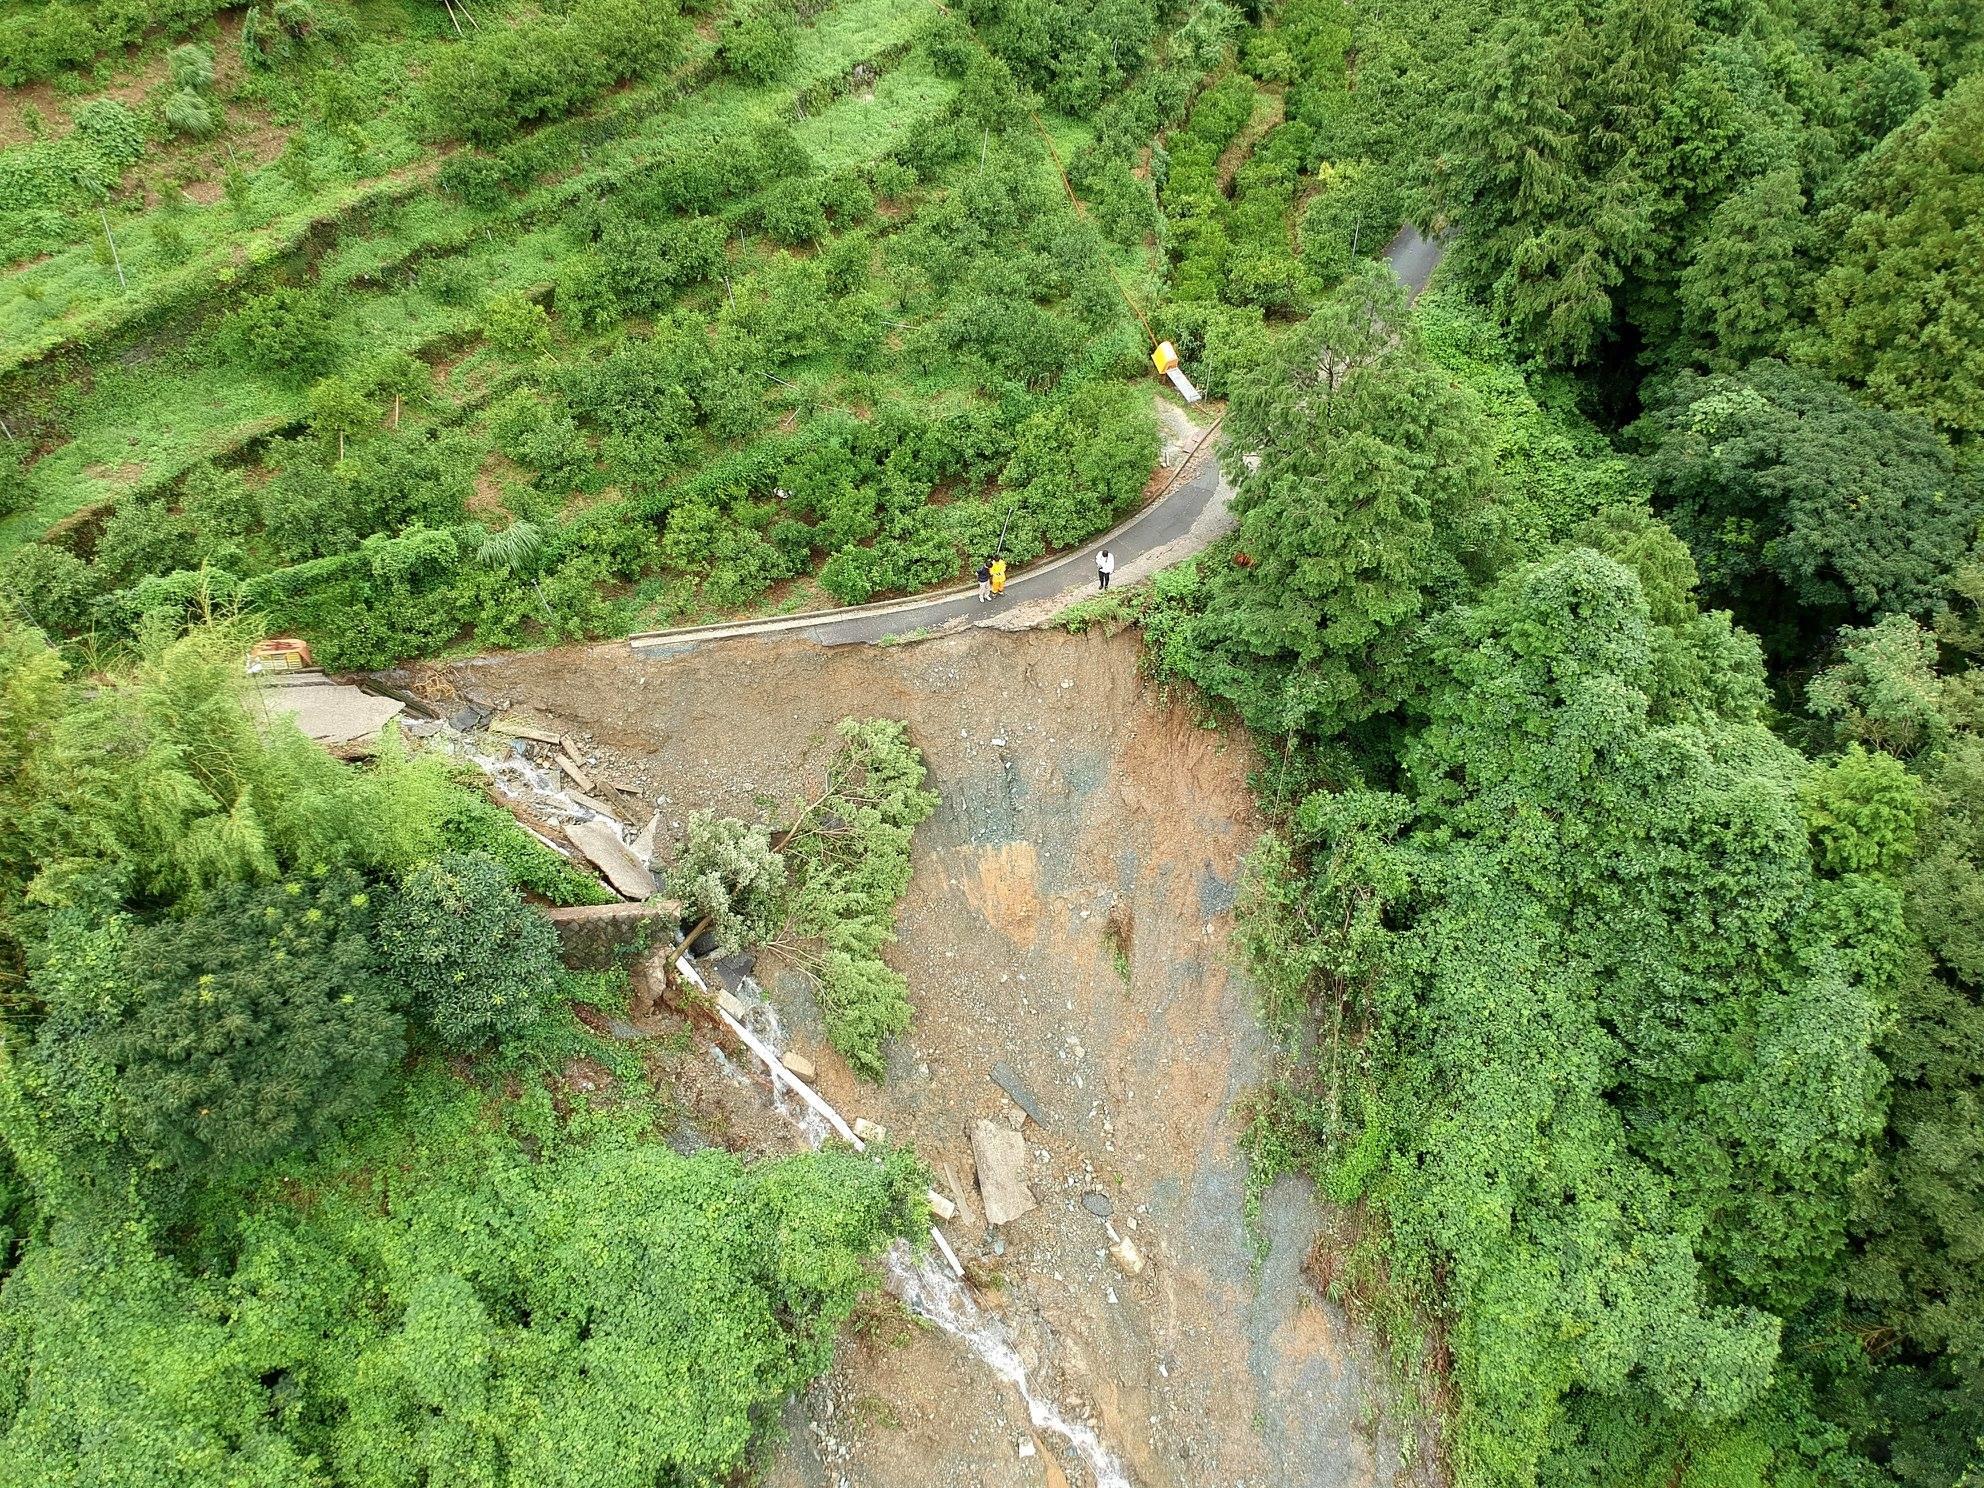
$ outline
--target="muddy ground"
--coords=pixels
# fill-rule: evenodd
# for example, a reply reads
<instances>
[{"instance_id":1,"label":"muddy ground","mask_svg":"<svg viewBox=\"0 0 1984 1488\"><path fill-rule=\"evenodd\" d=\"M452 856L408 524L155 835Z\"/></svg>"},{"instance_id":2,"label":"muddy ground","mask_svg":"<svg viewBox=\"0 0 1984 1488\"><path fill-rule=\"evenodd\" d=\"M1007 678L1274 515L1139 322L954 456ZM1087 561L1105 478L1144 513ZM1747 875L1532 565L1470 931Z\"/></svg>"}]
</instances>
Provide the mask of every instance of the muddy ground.
<instances>
[{"instance_id":1,"label":"muddy ground","mask_svg":"<svg viewBox=\"0 0 1984 1488\"><path fill-rule=\"evenodd\" d=\"M1348 1488L1429 1480L1431 1468L1401 1444L1372 1344L1301 1275L1319 1224L1312 1197L1293 1182L1266 1195L1258 1250L1242 1218L1247 1171L1236 1145L1236 1108L1265 1073L1269 1054L1227 943L1243 856L1255 836L1246 749L1140 679L1134 639L1035 632L960 635L902 647L824 649L802 640L739 641L663 658L608 645L434 667L426 690L466 689L573 731L602 768L661 802L664 831L697 807L784 818L790 802L817 793L837 720L850 714L907 719L943 804L917 835L914 874L891 959L908 977L917 1018L880 1087L857 1079L825 1046L803 975L761 966L760 975L832 1102L913 1144L965 1211L944 1227L1012 1333L1038 1393L1087 1420L1145 1488ZM881 1307L850 1333L833 1372L792 1404L763 1478L778 1488L1083 1485L1091 1475L1054 1435L1031 1430L1021 1399L947 1335ZM1012 1067L1046 1120L1023 1124L1037 1209L994 1233L984 1224L967 1133L974 1118L1020 1119L989 1073L999 1060ZM763 1151L791 1138L700 1049L667 1061L680 1093L733 1146ZM1150 1260L1131 1278L1108 1255L1105 1225L1098 1207Z\"/></svg>"}]
</instances>

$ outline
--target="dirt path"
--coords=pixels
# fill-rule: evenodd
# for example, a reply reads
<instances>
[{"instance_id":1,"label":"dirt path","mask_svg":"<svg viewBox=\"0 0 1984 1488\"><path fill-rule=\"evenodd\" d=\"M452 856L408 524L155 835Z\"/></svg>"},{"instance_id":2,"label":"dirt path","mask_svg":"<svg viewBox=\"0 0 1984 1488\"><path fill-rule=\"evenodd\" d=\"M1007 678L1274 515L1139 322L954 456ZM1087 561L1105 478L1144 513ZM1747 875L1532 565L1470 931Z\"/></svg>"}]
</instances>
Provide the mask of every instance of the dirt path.
<instances>
[{"instance_id":1,"label":"dirt path","mask_svg":"<svg viewBox=\"0 0 1984 1488\"><path fill-rule=\"evenodd\" d=\"M1235 1146L1236 1108L1268 1060L1245 983L1225 955L1242 858L1255 833L1244 749L1141 682L1135 640L1034 631L988 640L970 633L888 650L766 637L671 656L631 655L622 645L480 660L438 668L457 682L572 729L615 775L634 778L676 823L696 804L747 816L815 790L837 719L851 713L907 719L943 804L918 835L914 876L891 959L908 976L917 1019L880 1088L857 1080L825 1047L804 976L761 965L759 974L836 1105L913 1144L966 1209L946 1230L988 1287L1041 1391L1095 1426L1143 1488L1348 1488L1422 1479L1399 1469L1398 1435L1385 1418L1370 1345L1299 1273L1318 1229L1312 1200L1296 1185L1267 1196L1262 1260L1241 1221L1246 1168ZM833 1373L789 1406L786 1437L763 1474L773 1488L1031 1488L1088 1482L1076 1461L1030 1430L1019 1398L947 1336L883 1308L847 1340ZM988 1076L999 1060L1015 1070L1046 1121L1023 1124L1036 1209L993 1234L984 1224L967 1135L970 1121L1019 1114ZM1104 1224L1097 1207L1150 1258L1141 1276L1129 1277L1107 1256Z\"/></svg>"}]
</instances>

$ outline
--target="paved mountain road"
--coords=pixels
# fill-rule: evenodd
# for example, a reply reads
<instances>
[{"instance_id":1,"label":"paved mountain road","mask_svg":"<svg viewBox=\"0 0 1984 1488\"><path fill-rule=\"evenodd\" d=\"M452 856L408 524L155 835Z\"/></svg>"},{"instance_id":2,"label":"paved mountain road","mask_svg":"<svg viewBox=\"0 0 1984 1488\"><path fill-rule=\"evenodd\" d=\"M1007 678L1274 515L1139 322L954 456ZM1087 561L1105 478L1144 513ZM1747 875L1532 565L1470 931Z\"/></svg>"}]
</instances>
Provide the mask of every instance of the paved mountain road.
<instances>
[{"instance_id":1,"label":"paved mountain road","mask_svg":"<svg viewBox=\"0 0 1984 1488\"><path fill-rule=\"evenodd\" d=\"M989 604L979 603L974 585L872 604L786 616L682 628L633 636L628 643L644 654L668 653L735 637L795 632L824 645L862 644L977 625L1001 628L1036 622L1095 589L1095 555L1108 546L1118 559L1116 582L1130 583L1207 547L1232 525L1227 508L1233 492L1220 472L1208 429L1187 451L1181 473L1168 489L1119 525L1072 552L1022 570L1009 578L1004 595ZM1389 242L1384 256L1412 295L1421 293L1442 255L1443 247L1407 224ZM1167 413L1175 424L1183 422L1174 407Z\"/></svg>"}]
</instances>

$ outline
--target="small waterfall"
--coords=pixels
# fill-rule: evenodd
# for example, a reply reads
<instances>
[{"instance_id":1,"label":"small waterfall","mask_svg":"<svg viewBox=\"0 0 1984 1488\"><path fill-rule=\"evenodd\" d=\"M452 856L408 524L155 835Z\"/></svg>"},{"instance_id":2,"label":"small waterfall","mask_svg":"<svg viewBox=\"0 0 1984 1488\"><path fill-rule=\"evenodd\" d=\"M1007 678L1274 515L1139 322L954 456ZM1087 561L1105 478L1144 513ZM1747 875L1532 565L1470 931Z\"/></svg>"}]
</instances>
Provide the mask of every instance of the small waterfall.
<instances>
[{"instance_id":1,"label":"small waterfall","mask_svg":"<svg viewBox=\"0 0 1984 1488\"><path fill-rule=\"evenodd\" d=\"M891 1290L913 1311L958 1340L998 1377L1016 1388L1025 1402L1032 1427L1062 1437L1090 1469L1096 1488L1133 1488L1126 1471L1092 1428L1068 1420L1056 1404L1033 1393L1027 1371L1003 1326L981 1312L965 1285L932 1254L916 1260L907 1241L898 1238L883 1256ZM743 1019L732 1022L777 1057L783 1050L785 1036L781 1020L754 979L741 977L737 996L746 1004ZM817 1150L832 1130L825 1118L810 1105L793 1099L773 1080L773 1107ZM699 986L707 986L691 962L685 957L676 964ZM726 1072L736 1072L736 1065L712 1043L711 1051Z\"/></svg>"},{"instance_id":2,"label":"small waterfall","mask_svg":"<svg viewBox=\"0 0 1984 1488\"><path fill-rule=\"evenodd\" d=\"M915 1312L960 1341L996 1375L1014 1386L1025 1401L1032 1426L1064 1438L1092 1472L1097 1488L1130 1488L1130 1479L1114 1455L1088 1426L1068 1421L1055 1404L1034 1394L1027 1373L1003 1326L983 1314L964 1285L943 1268L933 1255L915 1259L907 1242L898 1239L884 1257L892 1290Z\"/></svg>"},{"instance_id":3,"label":"small waterfall","mask_svg":"<svg viewBox=\"0 0 1984 1488\"><path fill-rule=\"evenodd\" d=\"M788 1039L776 1007L763 996L761 987L749 975L740 979L738 997L746 1003L745 1026L776 1054L783 1056ZM811 1150L817 1151L833 1132L826 1120L809 1105L796 1099L774 1080L772 1088L773 1107L778 1114L797 1129Z\"/></svg>"}]
</instances>

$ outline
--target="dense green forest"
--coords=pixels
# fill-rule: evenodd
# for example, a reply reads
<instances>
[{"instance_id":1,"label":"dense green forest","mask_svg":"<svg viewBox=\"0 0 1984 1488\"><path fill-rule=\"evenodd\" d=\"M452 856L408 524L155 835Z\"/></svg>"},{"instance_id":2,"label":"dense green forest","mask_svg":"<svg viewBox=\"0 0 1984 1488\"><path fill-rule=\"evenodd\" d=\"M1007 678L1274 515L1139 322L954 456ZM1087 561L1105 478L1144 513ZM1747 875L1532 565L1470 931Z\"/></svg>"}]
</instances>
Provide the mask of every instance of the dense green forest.
<instances>
[{"instance_id":1,"label":"dense green forest","mask_svg":"<svg viewBox=\"0 0 1984 1488\"><path fill-rule=\"evenodd\" d=\"M1241 941L1289 1055L1251 1116L1256 1179L1306 1172L1347 1218L1337 1280L1441 1414L1446 1472L1465 1488L1943 1488L1984 1476L1984 551L1984 12L1969 0L1298 0L1267 6L1042 0L521 3L0 3L0 456L0 1136L0 1482L725 1482L746 1458L759 1409L820 1368L879 1244L911 1223L912 1165L820 1154L758 1169L666 1148L659 1098L598 1109L563 1099L552 1076L589 1039L520 895L565 902L583 888L433 764L392 754L362 772L247 725L228 681L235 631L195 625L217 601L347 667L897 592L954 580L999 534L1020 560L1082 541L1134 505L1156 456L1145 334L1172 339L1224 418L1240 528L1211 552L1082 612L1141 626L1148 666L1256 737L1265 816ZM861 927L850 1038L871 1051L908 1012ZM1445 245L1433 290L1412 303L1377 256L1406 220ZM439 927L472 915L508 948L465 1004ZM669 1264L569 1274L571 1245Z\"/></svg>"},{"instance_id":2,"label":"dense green forest","mask_svg":"<svg viewBox=\"0 0 1984 1488\"><path fill-rule=\"evenodd\" d=\"M1294 1051L1285 1080L1258 1103L1252 1140L1265 1173L1303 1168L1357 1217L1338 1284L1387 1326L1406 1369L1429 1368L1454 1406L1447 1439L1455 1481L1472 1484L1952 1484L1984 1466L1984 1001L1980 1001L1975 676L1984 406L1984 17L1962 5L1571 3L1436 6L1378 1L1324 21L1327 57L1354 63L1355 90L1313 101L1302 6L1243 36L1241 56L1290 55L1285 122L1262 137L1241 176L1312 119L1346 183L1445 237L1441 287L1413 308L1384 269L1359 270L1290 324L1259 330L1248 256L1202 225L1175 252L1173 323L1204 328L1209 380L1230 393L1227 448L1242 518L1227 546L1089 613L1140 618L1154 669L1198 684L1262 739L1261 797L1280 824L1260 848L1244 944ZM1224 276L1199 277L1205 235L1224 252ZM1242 218L1245 190L1209 216Z\"/></svg>"}]
</instances>

